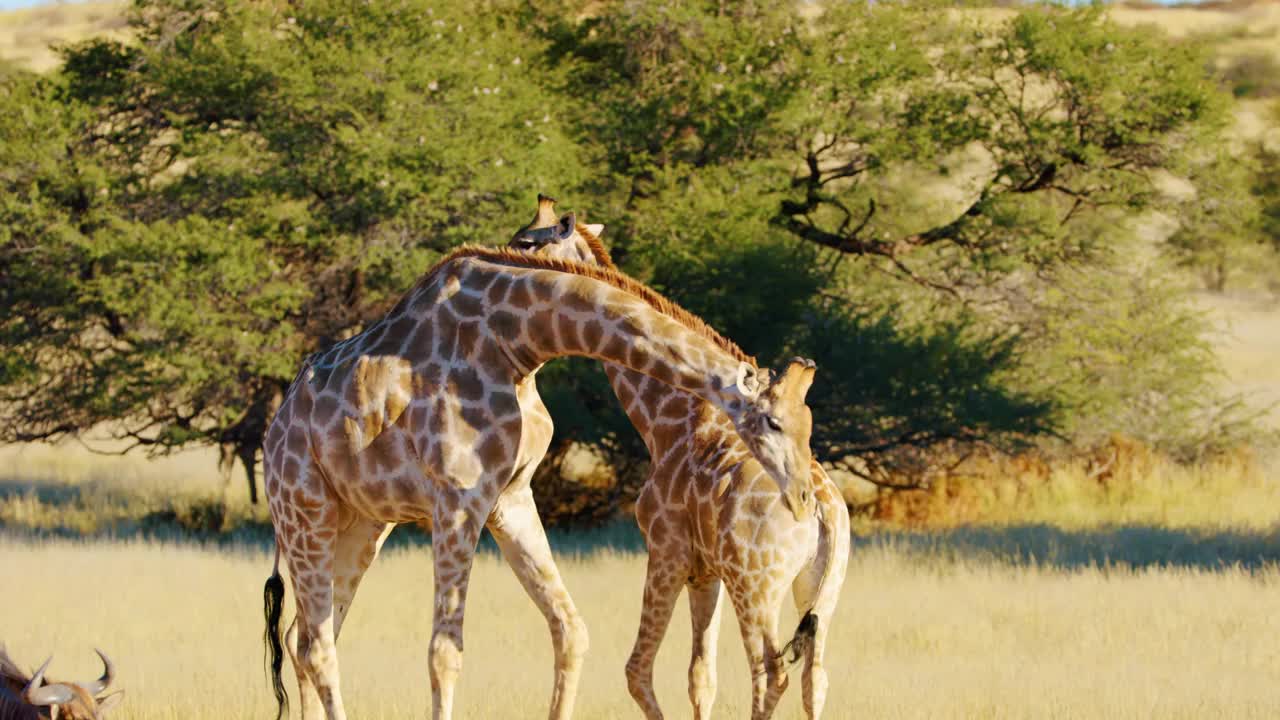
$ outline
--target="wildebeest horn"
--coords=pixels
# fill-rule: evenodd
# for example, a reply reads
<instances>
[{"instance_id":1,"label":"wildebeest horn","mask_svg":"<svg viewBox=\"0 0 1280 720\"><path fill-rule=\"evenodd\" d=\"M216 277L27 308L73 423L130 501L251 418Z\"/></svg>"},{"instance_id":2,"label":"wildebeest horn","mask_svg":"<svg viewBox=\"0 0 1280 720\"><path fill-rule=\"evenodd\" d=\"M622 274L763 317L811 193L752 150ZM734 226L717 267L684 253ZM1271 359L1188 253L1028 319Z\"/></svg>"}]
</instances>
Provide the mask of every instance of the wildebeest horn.
<instances>
[{"instance_id":1,"label":"wildebeest horn","mask_svg":"<svg viewBox=\"0 0 1280 720\"><path fill-rule=\"evenodd\" d=\"M44 673L52 660L52 656L49 656L43 664L39 668L30 679L28 683L27 689L38 687L42 684Z\"/></svg>"},{"instance_id":2,"label":"wildebeest horn","mask_svg":"<svg viewBox=\"0 0 1280 720\"><path fill-rule=\"evenodd\" d=\"M82 685L92 696L97 697L107 690L113 681L115 673L113 664L109 657L100 649L95 648L95 651L100 657L104 666L104 674L96 681Z\"/></svg>"},{"instance_id":3,"label":"wildebeest horn","mask_svg":"<svg viewBox=\"0 0 1280 720\"><path fill-rule=\"evenodd\" d=\"M45 706L69 703L74 696L72 689L64 684L58 683L41 687L43 676L52 659L51 655L32 677L23 692L23 700L34 706Z\"/></svg>"},{"instance_id":4,"label":"wildebeest horn","mask_svg":"<svg viewBox=\"0 0 1280 720\"><path fill-rule=\"evenodd\" d=\"M33 706L65 705L71 702L75 696L74 691L68 685L61 683L56 683L37 688L29 689L24 693L24 699Z\"/></svg>"}]
</instances>

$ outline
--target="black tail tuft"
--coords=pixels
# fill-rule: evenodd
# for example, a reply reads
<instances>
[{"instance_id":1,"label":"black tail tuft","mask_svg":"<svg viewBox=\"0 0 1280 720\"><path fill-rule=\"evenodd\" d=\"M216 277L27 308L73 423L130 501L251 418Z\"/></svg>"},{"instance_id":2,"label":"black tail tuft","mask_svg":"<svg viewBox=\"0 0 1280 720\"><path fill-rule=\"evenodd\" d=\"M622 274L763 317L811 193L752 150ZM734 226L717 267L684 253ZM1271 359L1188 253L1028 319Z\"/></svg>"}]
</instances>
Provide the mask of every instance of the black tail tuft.
<instances>
[{"instance_id":1,"label":"black tail tuft","mask_svg":"<svg viewBox=\"0 0 1280 720\"><path fill-rule=\"evenodd\" d=\"M283 662L283 645L281 633L281 620L284 596L284 583L278 571L272 574L266 582L264 589L264 611L266 622L266 629L264 633L264 643L267 649L267 656L273 693L278 705L277 720L284 718L288 705L288 697L281 677Z\"/></svg>"},{"instance_id":2,"label":"black tail tuft","mask_svg":"<svg viewBox=\"0 0 1280 720\"><path fill-rule=\"evenodd\" d=\"M786 644L780 651L779 656L783 658L790 664L794 664L806 656L808 652L813 645L818 625L818 617L812 612L807 612L799 623L791 641Z\"/></svg>"}]
</instances>

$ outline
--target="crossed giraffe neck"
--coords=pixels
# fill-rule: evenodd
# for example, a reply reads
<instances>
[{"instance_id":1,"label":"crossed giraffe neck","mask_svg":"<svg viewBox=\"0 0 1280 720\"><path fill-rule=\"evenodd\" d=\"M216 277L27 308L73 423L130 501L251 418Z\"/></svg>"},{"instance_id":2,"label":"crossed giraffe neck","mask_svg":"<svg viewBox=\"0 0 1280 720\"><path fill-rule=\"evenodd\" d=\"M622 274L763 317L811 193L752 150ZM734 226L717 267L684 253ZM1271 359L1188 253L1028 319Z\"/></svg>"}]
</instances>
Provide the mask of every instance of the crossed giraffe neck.
<instances>
[{"instance_id":1,"label":"crossed giraffe neck","mask_svg":"<svg viewBox=\"0 0 1280 720\"><path fill-rule=\"evenodd\" d=\"M557 658L551 716L560 719L571 714L587 632L554 566L528 484L551 439L551 422L528 375L542 363L562 355L581 355L609 361L694 394L725 412L779 485L809 473L807 449L796 446L772 412L795 396L786 379L770 385L766 375L697 320L641 285L609 269L503 251L469 248L454 252L421 280L385 318L357 335L307 359L267 431L264 447L267 492L279 551L289 566L298 611L284 641L297 671L303 718L344 718L335 642L362 576L395 522L431 519L436 602L429 658L434 717L449 718L462 657L462 623L470 569L481 528L488 525L523 585L547 618ZM278 638L278 604L284 594L276 570L267 586L269 638Z\"/></svg>"},{"instance_id":2,"label":"crossed giraffe neck","mask_svg":"<svg viewBox=\"0 0 1280 720\"><path fill-rule=\"evenodd\" d=\"M791 590L803 621L789 647L803 663L803 704L810 719L821 715L828 685L823 664L826 637L846 571L850 543L848 513L838 489L815 461L812 468L818 516L797 517L785 511L783 496L741 442L725 415L702 399L619 365L605 362L605 370L615 392L651 454L651 470L638 498L636 515L649 551L641 625L626 671L630 692L649 720L663 717L653 687L653 664L680 590L687 587L694 630L693 657L689 667L689 692L696 718L710 718L716 690L716 650L722 593L726 588L734 608L752 669L752 719L769 718L787 682L776 622L783 598ZM539 195L539 209L531 223L515 233L508 247L552 257L587 259L607 267L614 265L597 237L603 226L577 226L571 235L555 228L554 199ZM787 372L812 373L811 369L793 365Z\"/></svg>"}]
</instances>

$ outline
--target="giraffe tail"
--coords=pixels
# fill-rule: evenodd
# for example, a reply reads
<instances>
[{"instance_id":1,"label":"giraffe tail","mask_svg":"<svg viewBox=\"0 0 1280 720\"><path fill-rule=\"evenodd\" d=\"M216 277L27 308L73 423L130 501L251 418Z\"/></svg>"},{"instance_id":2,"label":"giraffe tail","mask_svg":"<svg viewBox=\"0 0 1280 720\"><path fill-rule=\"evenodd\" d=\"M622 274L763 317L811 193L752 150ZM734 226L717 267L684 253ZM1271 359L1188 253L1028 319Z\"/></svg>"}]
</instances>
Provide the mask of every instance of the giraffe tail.
<instances>
[{"instance_id":1,"label":"giraffe tail","mask_svg":"<svg viewBox=\"0 0 1280 720\"><path fill-rule=\"evenodd\" d=\"M283 718L288 709L288 695L281 677L283 664L283 644L281 630L281 624L285 587L279 571L280 551L277 545L272 575L267 579L264 589L264 613L266 624L264 635L264 643L266 647L270 678L273 693L278 705L276 720Z\"/></svg>"},{"instance_id":2,"label":"giraffe tail","mask_svg":"<svg viewBox=\"0 0 1280 720\"><path fill-rule=\"evenodd\" d=\"M802 617L792 638L781 650L779 654L788 664L793 665L802 659L808 657L813 646L818 627L818 616L811 610Z\"/></svg>"}]
</instances>

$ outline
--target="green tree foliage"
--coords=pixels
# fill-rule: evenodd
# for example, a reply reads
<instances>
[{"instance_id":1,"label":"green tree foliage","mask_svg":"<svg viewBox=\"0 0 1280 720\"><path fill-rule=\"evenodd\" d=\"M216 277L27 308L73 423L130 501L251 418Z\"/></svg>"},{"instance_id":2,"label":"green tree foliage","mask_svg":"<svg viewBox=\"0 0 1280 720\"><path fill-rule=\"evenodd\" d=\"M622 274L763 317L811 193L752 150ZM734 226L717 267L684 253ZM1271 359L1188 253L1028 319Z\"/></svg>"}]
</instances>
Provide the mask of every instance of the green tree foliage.
<instances>
[{"instance_id":1,"label":"green tree foliage","mask_svg":"<svg viewBox=\"0 0 1280 720\"><path fill-rule=\"evenodd\" d=\"M1171 270L1132 247L1131 219L1150 209L1168 212L1183 226L1170 249L1198 266L1241 233L1240 171L1210 152L1230 98L1217 88L1198 47L1106 21L1103 8L1029 5L1000 18L936 3L603 2L549 9L513 3L324 0L303 4L141 0L132 12L137 44L92 42L69 49L62 72L42 78L6 71L0 84L0 211L5 212L0 277L10 313L0 320L3 439L57 437L109 420L137 442L158 451L194 442L238 447L249 466L274 404L306 353L350 334L388 306L441 252L462 241L498 242L526 218L535 192L551 192L608 227L605 238L624 267L696 312L769 364L797 353L817 359L821 370L814 393L819 454L882 474L900 454L975 442L1012 446L1050 435L1087 443L1098 430L1127 431L1174 450L1207 447L1222 407L1198 320L1169 293ZM539 383L558 422L558 448L571 439L601 443L626 461L643 455L596 366L572 361L547 367ZM1151 178L1190 177L1202 202L1168 202Z\"/></svg>"},{"instance_id":2,"label":"green tree foliage","mask_svg":"<svg viewBox=\"0 0 1280 720\"><path fill-rule=\"evenodd\" d=\"M807 353L823 367L814 390L819 450L831 459L855 455L859 468L892 465L896 450L965 442L1012 444L1050 431L1085 438L1092 428L1128 431L1174 449L1197 444L1204 436L1170 429L1200 408L1217 407L1212 360L1203 355L1198 318L1130 275L1117 276L1130 217L1167 204L1151 180L1158 171L1182 174L1222 125L1227 99L1217 90L1198 46L1172 43L1148 28L1122 28L1105 20L1102 7L1027 6L1004 22L935 3L830 3L804 18L769 3L682 2L642 8L622 2L604 5L592 21L555 29L576 92L596 99L598 112L581 121L584 134L606 137L608 213L621 221L628 267L729 331L752 353ZM1155 363L1123 336L1151 324L1173 330L1159 347L1143 345L1142 352L1171 353L1166 374L1129 375L1104 369ZM1091 286L1092 315L1055 293L1068 281ZM1075 319L1104 316L1115 332L1081 336ZM1142 312L1110 306L1108 293L1143 297ZM1170 276L1166 268L1149 268L1154 285ZM765 260L754 266L737 265L750 254ZM1120 412L1141 399L1147 411Z\"/></svg>"},{"instance_id":3,"label":"green tree foliage","mask_svg":"<svg viewBox=\"0 0 1280 720\"><path fill-rule=\"evenodd\" d=\"M998 26L907 4L885 11L875 5L842 4L822 16L824 64L834 70L814 86L796 142L807 144L793 195L782 207L781 222L796 235L848 253L885 258L899 273L953 287L970 275L999 275L1085 257L1096 247L1092 234L1072 232L1074 224L1105 208L1142 209L1154 199L1148 172L1178 166L1180 148L1192 143L1220 122L1222 103L1194 46L1173 45L1145 29L1123 29L1104 20L1101 5L1075 9L1028 7ZM904 162L953 174L960 155L970 160L960 179L967 193L958 210L876 222L879 209L898 200L875 179ZM941 265L916 272L911 255L922 248L944 254ZM846 112L825 112L829 102Z\"/></svg>"},{"instance_id":4,"label":"green tree foliage","mask_svg":"<svg viewBox=\"0 0 1280 720\"><path fill-rule=\"evenodd\" d=\"M1260 206L1260 231L1264 240L1272 249L1280 250L1280 148L1263 146L1257 154L1259 166L1252 190ZM1280 125L1280 102L1274 102L1271 111L1273 122Z\"/></svg>"},{"instance_id":5,"label":"green tree foliage","mask_svg":"<svg viewBox=\"0 0 1280 720\"><path fill-rule=\"evenodd\" d=\"M497 242L527 210L532 194L580 182L582 154L560 129L574 107L553 96L554 77L538 66L539 43L515 30L516 18L503 5L428 7L426 3L325 2L295 8L278 3L139 3L132 16L140 45L93 42L70 49L62 77L42 79L10 74L6 80L3 152L23 154L10 163L3 202L11 219L4 249L8 317L4 321L5 439L52 438L113 419L120 434L158 451L194 442L232 444L249 469L271 412L305 354L352 333L385 309L443 251L462 241Z\"/></svg>"},{"instance_id":6,"label":"green tree foliage","mask_svg":"<svg viewBox=\"0 0 1280 720\"><path fill-rule=\"evenodd\" d=\"M1220 153L1194 167L1189 177L1197 192L1179 208L1180 228L1169 238L1169 247L1181 265L1199 272L1206 287L1221 292L1226 288L1229 279L1238 273L1244 264L1257 261L1257 250L1262 248L1264 215L1260 197L1254 193L1254 186L1259 180L1260 169L1255 167L1254 158L1248 155L1237 157L1225 152Z\"/></svg>"}]
</instances>

